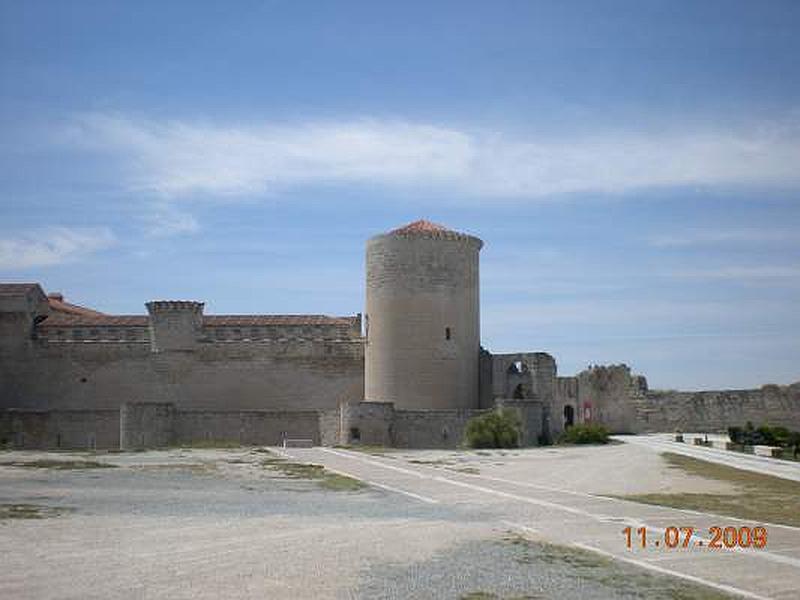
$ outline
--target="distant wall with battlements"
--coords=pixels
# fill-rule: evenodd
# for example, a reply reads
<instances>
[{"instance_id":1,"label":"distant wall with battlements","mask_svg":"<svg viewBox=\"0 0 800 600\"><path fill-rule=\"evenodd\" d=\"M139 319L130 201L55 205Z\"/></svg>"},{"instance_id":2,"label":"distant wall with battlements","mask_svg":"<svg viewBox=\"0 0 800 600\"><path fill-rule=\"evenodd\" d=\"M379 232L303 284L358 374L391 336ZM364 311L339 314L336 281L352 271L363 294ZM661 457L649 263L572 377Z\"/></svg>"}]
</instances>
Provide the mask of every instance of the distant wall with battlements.
<instances>
[{"instance_id":1,"label":"distant wall with battlements","mask_svg":"<svg viewBox=\"0 0 800 600\"><path fill-rule=\"evenodd\" d=\"M53 309L37 285L0 296L0 326L6 335L0 338L0 408L37 409L115 409L125 402L171 402L181 409L245 410L250 409L331 409L342 401L363 399L363 346L360 317L332 317L309 315L204 316L201 302L148 302L149 315L135 316L104 315L92 311L69 313Z\"/></svg>"},{"instance_id":2,"label":"distant wall with battlements","mask_svg":"<svg viewBox=\"0 0 800 600\"><path fill-rule=\"evenodd\" d=\"M766 424L800 430L800 382L788 386L766 385L756 389L699 391L669 391L649 390L644 376L632 374L627 365L592 366L571 380L575 383L561 384L564 390L574 387L576 393L571 397L575 400L576 422L599 422L615 432L624 433L684 431L709 432L724 431L730 426L743 426L749 421L756 425Z\"/></svg>"}]
</instances>

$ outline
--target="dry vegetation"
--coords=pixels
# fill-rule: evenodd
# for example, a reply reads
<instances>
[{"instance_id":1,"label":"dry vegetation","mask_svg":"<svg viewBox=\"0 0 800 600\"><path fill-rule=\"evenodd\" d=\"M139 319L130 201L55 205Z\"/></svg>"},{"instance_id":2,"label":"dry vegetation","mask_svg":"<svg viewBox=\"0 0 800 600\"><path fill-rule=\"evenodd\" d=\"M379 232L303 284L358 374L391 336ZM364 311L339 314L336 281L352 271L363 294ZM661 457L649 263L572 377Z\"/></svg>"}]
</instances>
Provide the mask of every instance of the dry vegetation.
<instances>
[{"instance_id":1,"label":"dry vegetation","mask_svg":"<svg viewBox=\"0 0 800 600\"><path fill-rule=\"evenodd\" d=\"M692 475L726 482L734 485L738 489L734 494L684 493L660 493L623 496L616 497L639 502L707 512L761 522L800 526L800 482L792 481L712 463L673 453L664 453L663 456L670 468L680 469Z\"/></svg>"}]
</instances>

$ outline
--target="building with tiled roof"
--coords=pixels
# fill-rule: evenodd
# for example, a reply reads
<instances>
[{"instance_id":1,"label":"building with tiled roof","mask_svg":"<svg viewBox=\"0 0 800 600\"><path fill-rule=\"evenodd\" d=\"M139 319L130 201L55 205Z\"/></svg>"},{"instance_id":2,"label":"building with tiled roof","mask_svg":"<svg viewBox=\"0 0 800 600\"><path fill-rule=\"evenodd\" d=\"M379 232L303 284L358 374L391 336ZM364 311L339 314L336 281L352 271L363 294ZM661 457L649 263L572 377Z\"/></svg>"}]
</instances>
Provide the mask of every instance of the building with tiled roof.
<instances>
[{"instance_id":1,"label":"building with tiled roof","mask_svg":"<svg viewBox=\"0 0 800 600\"><path fill-rule=\"evenodd\" d=\"M222 409L312 409L335 406L340 400L363 396L363 342L360 316L294 315L205 315L203 303L190 301L154 301L146 303L147 313L128 315L109 314L71 302L60 291L47 294L38 283L0 284L0 367L2 407L45 409L118 409L121 404L132 401L173 402L185 408Z\"/></svg>"}]
</instances>

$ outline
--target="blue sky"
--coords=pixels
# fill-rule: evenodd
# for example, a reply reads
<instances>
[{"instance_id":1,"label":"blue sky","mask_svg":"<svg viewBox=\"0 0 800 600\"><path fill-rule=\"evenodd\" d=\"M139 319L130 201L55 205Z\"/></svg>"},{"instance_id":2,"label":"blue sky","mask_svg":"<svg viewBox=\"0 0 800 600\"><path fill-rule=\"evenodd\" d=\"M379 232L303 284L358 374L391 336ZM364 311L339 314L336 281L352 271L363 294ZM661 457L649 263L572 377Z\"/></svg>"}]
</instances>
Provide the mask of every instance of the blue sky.
<instances>
[{"instance_id":1,"label":"blue sky","mask_svg":"<svg viewBox=\"0 0 800 600\"><path fill-rule=\"evenodd\" d=\"M789 383L800 377L800 3L791 1L469 2L0 2L0 281L37 281L72 300L110 312L142 314L144 301L157 298L205 300L208 313L355 313L363 310L364 242L370 236L422 217L482 237L482 338L492 351L543 350L555 354L562 374L574 373L591 363L626 362L654 387L695 389Z\"/></svg>"}]
</instances>

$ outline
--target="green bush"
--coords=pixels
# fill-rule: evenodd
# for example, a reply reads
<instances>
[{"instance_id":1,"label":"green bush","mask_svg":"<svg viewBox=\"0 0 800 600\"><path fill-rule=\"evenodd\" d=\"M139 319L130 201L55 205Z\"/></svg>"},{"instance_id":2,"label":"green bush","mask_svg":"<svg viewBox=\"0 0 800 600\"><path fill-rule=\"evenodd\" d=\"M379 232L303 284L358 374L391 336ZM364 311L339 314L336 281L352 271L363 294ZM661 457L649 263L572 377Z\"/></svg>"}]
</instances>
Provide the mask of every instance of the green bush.
<instances>
[{"instance_id":1,"label":"green bush","mask_svg":"<svg viewBox=\"0 0 800 600\"><path fill-rule=\"evenodd\" d=\"M732 426L728 428L728 434L733 443L750 446L755 445L763 445L778 446L786 448L793 447L800 437L800 432L790 431L784 427L778 426L774 427L763 425L756 428L749 421L744 428L736 426Z\"/></svg>"},{"instance_id":2,"label":"green bush","mask_svg":"<svg viewBox=\"0 0 800 600\"><path fill-rule=\"evenodd\" d=\"M607 429L601 425L597 424L581 424L574 425L567 429L559 438L559 443L566 444L604 444L609 442L609 433Z\"/></svg>"},{"instance_id":3,"label":"green bush","mask_svg":"<svg viewBox=\"0 0 800 600\"><path fill-rule=\"evenodd\" d=\"M470 419L467 425L465 433L465 444L472 448L515 448L519 446L520 430L520 422L515 412L510 410L503 410L499 412L496 411Z\"/></svg>"}]
</instances>

